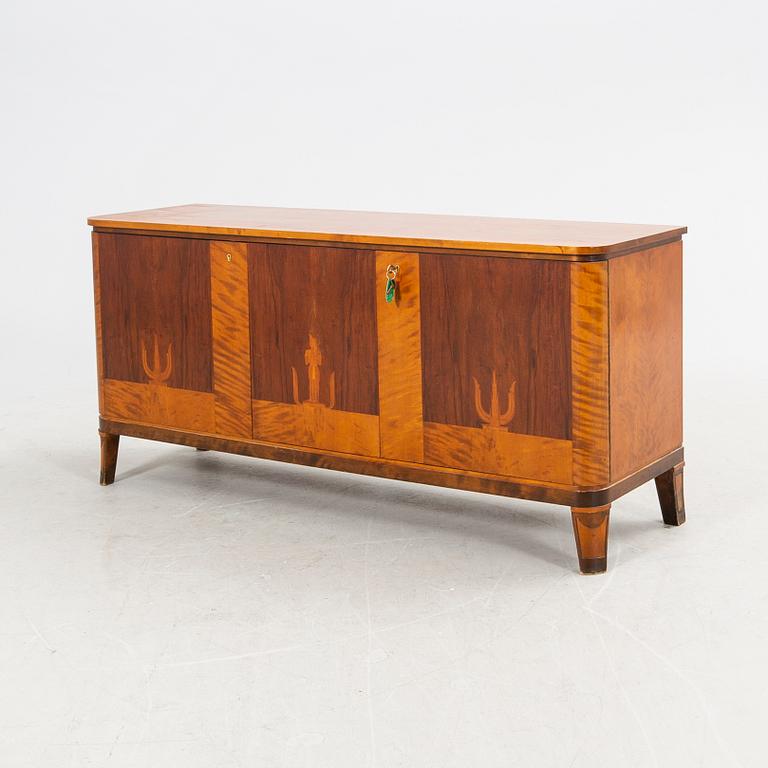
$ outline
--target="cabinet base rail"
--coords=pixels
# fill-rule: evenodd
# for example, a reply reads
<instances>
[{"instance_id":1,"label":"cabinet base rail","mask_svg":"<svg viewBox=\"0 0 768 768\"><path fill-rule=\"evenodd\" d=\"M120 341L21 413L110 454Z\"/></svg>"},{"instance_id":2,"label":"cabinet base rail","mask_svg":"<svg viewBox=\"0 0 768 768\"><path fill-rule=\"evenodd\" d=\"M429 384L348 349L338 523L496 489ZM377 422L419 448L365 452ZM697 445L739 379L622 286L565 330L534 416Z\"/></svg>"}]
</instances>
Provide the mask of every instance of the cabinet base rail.
<instances>
[{"instance_id":1,"label":"cabinet base rail","mask_svg":"<svg viewBox=\"0 0 768 768\"><path fill-rule=\"evenodd\" d=\"M650 480L656 480L664 521L667 525L681 525L685 520L682 479L683 473L683 447L673 451L618 482L599 489L578 489L560 485L529 482L474 472L371 457L365 457L251 440L232 439L148 425L103 419L98 420L101 443L101 481L104 486L114 482L119 439L121 435L258 458L469 491L571 506L581 573L600 573L607 569L607 552L608 513L612 502Z\"/></svg>"}]
</instances>

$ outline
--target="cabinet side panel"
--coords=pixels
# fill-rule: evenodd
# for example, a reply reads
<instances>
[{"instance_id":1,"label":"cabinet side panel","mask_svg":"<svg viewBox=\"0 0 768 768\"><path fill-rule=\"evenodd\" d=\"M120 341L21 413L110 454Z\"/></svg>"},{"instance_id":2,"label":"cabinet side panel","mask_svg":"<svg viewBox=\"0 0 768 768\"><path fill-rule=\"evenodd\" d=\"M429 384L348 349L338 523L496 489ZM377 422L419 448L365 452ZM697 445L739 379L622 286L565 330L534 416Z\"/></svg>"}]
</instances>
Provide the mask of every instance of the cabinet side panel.
<instances>
[{"instance_id":1,"label":"cabinet side panel","mask_svg":"<svg viewBox=\"0 0 768 768\"><path fill-rule=\"evenodd\" d=\"M421 326L420 311L419 256L414 253L380 251L376 253L377 298L378 366L381 457L420 462L424 461L424 432L422 398ZM388 303L385 297L386 271L389 264L399 265L399 285L396 299Z\"/></svg>"},{"instance_id":2,"label":"cabinet side panel","mask_svg":"<svg viewBox=\"0 0 768 768\"><path fill-rule=\"evenodd\" d=\"M682 242L676 242L616 258L609 263L610 326L611 346L610 371L611 437L611 480L616 481L682 445Z\"/></svg>"},{"instance_id":3,"label":"cabinet side panel","mask_svg":"<svg viewBox=\"0 0 768 768\"><path fill-rule=\"evenodd\" d=\"M101 307L101 292L100 277L99 254L99 235L96 233L92 233L93 280L94 282L94 306L96 341L96 356L98 387L99 409L100 414L104 414L103 360L102 328Z\"/></svg>"},{"instance_id":4,"label":"cabinet side panel","mask_svg":"<svg viewBox=\"0 0 768 768\"><path fill-rule=\"evenodd\" d=\"M609 384L608 272L607 262L571 264L572 405L573 435L573 481L576 486L588 488L607 485L609 481Z\"/></svg>"},{"instance_id":5,"label":"cabinet side panel","mask_svg":"<svg viewBox=\"0 0 768 768\"><path fill-rule=\"evenodd\" d=\"M248 286L247 244L228 242L211 242L210 246L211 274L213 366L216 432L221 435L239 437L252 437L250 348Z\"/></svg>"}]
</instances>

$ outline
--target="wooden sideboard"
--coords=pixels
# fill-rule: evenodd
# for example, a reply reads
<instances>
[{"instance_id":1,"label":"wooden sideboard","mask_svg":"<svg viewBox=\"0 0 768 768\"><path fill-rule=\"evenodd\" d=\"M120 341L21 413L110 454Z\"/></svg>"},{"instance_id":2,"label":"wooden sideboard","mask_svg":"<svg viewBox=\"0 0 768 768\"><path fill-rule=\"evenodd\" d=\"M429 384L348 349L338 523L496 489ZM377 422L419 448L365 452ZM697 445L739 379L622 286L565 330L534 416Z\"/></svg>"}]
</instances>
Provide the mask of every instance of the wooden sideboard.
<instances>
[{"instance_id":1,"label":"wooden sideboard","mask_svg":"<svg viewBox=\"0 0 768 768\"><path fill-rule=\"evenodd\" d=\"M113 483L120 435L570 506L581 572L605 571L610 502L654 478L665 524L684 523L682 420L682 227L225 206L190 205L92 217L102 484Z\"/></svg>"}]
</instances>

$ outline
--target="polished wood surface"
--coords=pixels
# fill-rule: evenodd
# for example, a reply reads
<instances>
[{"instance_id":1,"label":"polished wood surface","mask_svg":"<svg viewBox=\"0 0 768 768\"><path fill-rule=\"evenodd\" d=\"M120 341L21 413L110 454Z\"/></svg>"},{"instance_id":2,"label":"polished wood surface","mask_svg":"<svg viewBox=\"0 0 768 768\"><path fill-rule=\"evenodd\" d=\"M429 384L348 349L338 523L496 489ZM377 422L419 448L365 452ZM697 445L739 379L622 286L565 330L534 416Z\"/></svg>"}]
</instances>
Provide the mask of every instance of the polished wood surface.
<instances>
[{"instance_id":1,"label":"polished wood surface","mask_svg":"<svg viewBox=\"0 0 768 768\"><path fill-rule=\"evenodd\" d=\"M100 485L105 486L110 485L114 482L119 448L119 435L99 430L100 444Z\"/></svg>"},{"instance_id":2,"label":"polished wood surface","mask_svg":"<svg viewBox=\"0 0 768 768\"><path fill-rule=\"evenodd\" d=\"M570 265L565 263L422 254L420 267L424 412L424 421L470 427L502 427L512 433L567 439L571 438L570 283Z\"/></svg>"},{"instance_id":3,"label":"polished wood surface","mask_svg":"<svg viewBox=\"0 0 768 768\"><path fill-rule=\"evenodd\" d=\"M94 293L94 308L97 376L99 413L104 414L104 401L102 383L104 376L104 367L103 363L104 355L102 330L103 324L101 310L101 288L99 246L99 235L91 233L92 251L93 283Z\"/></svg>"},{"instance_id":4,"label":"polished wood surface","mask_svg":"<svg viewBox=\"0 0 768 768\"><path fill-rule=\"evenodd\" d=\"M682 445L682 248L679 242L617 258L608 264L610 308L610 342L611 480L615 481Z\"/></svg>"},{"instance_id":5,"label":"polished wood surface","mask_svg":"<svg viewBox=\"0 0 768 768\"><path fill-rule=\"evenodd\" d=\"M215 396L211 393L180 389L150 383L146 384L124 381L105 379L102 383L104 402L103 415L110 419L134 421L152 425L203 431L213 433L216 427L215 406Z\"/></svg>"},{"instance_id":6,"label":"polished wood surface","mask_svg":"<svg viewBox=\"0 0 768 768\"><path fill-rule=\"evenodd\" d=\"M156 234L128 234L116 224L93 235L93 259L101 441L101 483L114 481L119 435L130 435L216 450L454 488L569 505L582 573L605 571L610 503L644 482L655 480L665 523L684 523L682 425L681 232L662 231L612 246L584 245L584 239L610 230L572 228L568 222L539 231L568 235L570 245L540 253L498 249L455 252L456 241L431 240L427 249L402 250L407 236L391 245L376 226L439 228L493 232L492 224L388 219L333 212L284 212L263 221L301 224L306 240L279 240L282 229L269 230L272 242L227 231L241 213L223 212L217 226L199 229L202 219L193 211L178 230L158 213ZM325 243L308 242L319 235L309 224L322 221L350 223L339 241L330 226ZM386 271L389 264L398 267L394 301L385 300ZM536 232L539 222L507 224L513 231ZM371 224L369 235L359 235L353 227ZM605 249L575 256L584 247ZM485 239L485 246L508 244Z\"/></svg>"},{"instance_id":7,"label":"polished wood surface","mask_svg":"<svg viewBox=\"0 0 768 768\"><path fill-rule=\"evenodd\" d=\"M571 385L573 453L573 483L583 487L600 487L608 484L610 475L609 456L609 338L608 315L608 271L606 263L571 264L571 289L570 293L571 313L572 377Z\"/></svg>"},{"instance_id":8,"label":"polished wood surface","mask_svg":"<svg viewBox=\"0 0 768 768\"><path fill-rule=\"evenodd\" d=\"M138 235L187 239L196 239L259 244L265 245L333 247L348 251L362 250L377 251L432 253L446 255L458 255L518 260L553 261L563 261L571 263L599 263L640 250L645 250L647 246L642 244L629 246L606 254L584 254L486 250L428 245L408 246L395 243L377 243L351 242L323 240L282 238L274 236L221 235L195 232L165 232L158 230L143 230L138 228L102 227L95 226L92 232L96 233ZM663 238L658 244L680 241L680 235L669 239Z\"/></svg>"},{"instance_id":9,"label":"polished wood surface","mask_svg":"<svg viewBox=\"0 0 768 768\"><path fill-rule=\"evenodd\" d=\"M376 294L377 308L380 453L382 457L418 462L424 461L424 427L422 393L421 318L419 254L379 251L376 255ZM387 268L394 264L398 269L398 287L394 301L387 302L385 293Z\"/></svg>"},{"instance_id":10,"label":"polished wood surface","mask_svg":"<svg viewBox=\"0 0 768 768\"><path fill-rule=\"evenodd\" d=\"M594 574L606 572L607 566L607 553L610 504L597 507L587 508L572 507L572 521L576 543L580 571L584 574Z\"/></svg>"},{"instance_id":11,"label":"polished wood surface","mask_svg":"<svg viewBox=\"0 0 768 768\"><path fill-rule=\"evenodd\" d=\"M571 506L592 507L607 504L654 478L681 461L683 454L681 448L635 474L603 489L586 491L552 482L519 479L447 467L435 467L417 463L357 455L257 440L237 440L206 433L172 429L137 423L100 418L100 430L113 434L125 435L279 461L457 489Z\"/></svg>"},{"instance_id":12,"label":"polished wood surface","mask_svg":"<svg viewBox=\"0 0 768 768\"><path fill-rule=\"evenodd\" d=\"M123 235L99 234L96 238L98 250L103 361L103 378L142 383L155 382L169 387L212 393L211 283L208 244L202 241Z\"/></svg>"},{"instance_id":13,"label":"polished wood surface","mask_svg":"<svg viewBox=\"0 0 768 768\"><path fill-rule=\"evenodd\" d=\"M318 448L364 456L379 456L379 420L377 416L331 409L320 403L287 404L255 400L252 404L254 437L272 442Z\"/></svg>"},{"instance_id":14,"label":"polished wood surface","mask_svg":"<svg viewBox=\"0 0 768 768\"><path fill-rule=\"evenodd\" d=\"M428 464L468 469L513 477L544 480L564 484L572 484L572 441L512 433L499 429L472 428L426 422L424 426L424 461Z\"/></svg>"},{"instance_id":15,"label":"polished wood surface","mask_svg":"<svg viewBox=\"0 0 768 768\"><path fill-rule=\"evenodd\" d=\"M210 246L213 354L216 432L221 435L248 438L252 436L250 339L247 246L243 244L213 241Z\"/></svg>"},{"instance_id":16,"label":"polished wood surface","mask_svg":"<svg viewBox=\"0 0 768 768\"><path fill-rule=\"evenodd\" d=\"M680 462L670 469L655 477L655 483L660 503L664 524L672 526L678 526L683 524L686 520L684 497L684 489L683 476L684 462Z\"/></svg>"},{"instance_id":17,"label":"polished wood surface","mask_svg":"<svg viewBox=\"0 0 768 768\"><path fill-rule=\"evenodd\" d=\"M89 217L88 223L97 227L185 233L200 233L231 237L256 236L324 241L370 243L382 246L434 247L549 254L556 256L581 255L608 255L636 247L680 237L687 229L680 226L543 220L334 210L278 208L243 206L201 205L197 204Z\"/></svg>"},{"instance_id":18,"label":"polished wood surface","mask_svg":"<svg viewBox=\"0 0 768 768\"><path fill-rule=\"evenodd\" d=\"M378 389L375 278L375 257L372 251L346 252L333 248L250 244L248 248L252 377L253 399L286 403L318 401L338 410L369 414L378 414Z\"/></svg>"}]
</instances>

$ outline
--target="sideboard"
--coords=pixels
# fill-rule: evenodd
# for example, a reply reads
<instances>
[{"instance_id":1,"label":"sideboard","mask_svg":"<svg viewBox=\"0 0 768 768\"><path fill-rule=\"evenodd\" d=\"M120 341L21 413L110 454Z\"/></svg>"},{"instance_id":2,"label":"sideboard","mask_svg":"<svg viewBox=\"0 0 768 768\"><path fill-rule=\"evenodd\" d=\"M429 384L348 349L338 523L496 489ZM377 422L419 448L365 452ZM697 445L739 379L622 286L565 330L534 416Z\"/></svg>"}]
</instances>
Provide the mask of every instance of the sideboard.
<instances>
[{"instance_id":1,"label":"sideboard","mask_svg":"<svg viewBox=\"0 0 768 768\"><path fill-rule=\"evenodd\" d=\"M595 574L606 570L610 503L643 483L655 479L664 524L684 523L682 423L682 237L685 227L230 206L188 205L89 218L92 228L101 449L101 484L113 483L120 435L570 506L580 571Z\"/></svg>"}]
</instances>

